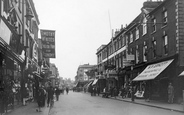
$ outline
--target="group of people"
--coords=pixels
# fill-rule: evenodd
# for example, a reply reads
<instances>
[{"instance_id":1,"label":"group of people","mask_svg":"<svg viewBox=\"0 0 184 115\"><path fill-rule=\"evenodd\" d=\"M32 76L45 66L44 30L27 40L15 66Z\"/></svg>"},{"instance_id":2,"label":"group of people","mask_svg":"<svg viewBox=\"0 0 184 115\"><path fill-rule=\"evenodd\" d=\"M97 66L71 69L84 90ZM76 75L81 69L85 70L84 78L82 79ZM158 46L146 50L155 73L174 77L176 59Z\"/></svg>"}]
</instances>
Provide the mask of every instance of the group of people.
<instances>
[{"instance_id":1,"label":"group of people","mask_svg":"<svg viewBox=\"0 0 184 115\"><path fill-rule=\"evenodd\" d=\"M145 101L149 102L150 101L151 93L151 87L148 81L147 83L146 83L142 84L142 86L141 90L137 87L134 85L126 84L122 86L122 87L118 89L117 87L112 87L112 86L108 88L106 87L104 88L102 97L107 97L109 96L117 98L115 97L117 96L121 96L123 98L127 98L127 97L132 99L133 102L134 100L134 98L138 96L136 96L137 91L143 92L139 94L140 98L144 98L145 100ZM168 94L168 103L173 103L174 95L174 86L173 88L172 83L169 83L167 90ZM97 86L91 86L90 90L91 96L96 96L96 94L100 95L100 88Z\"/></svg>"},{"instance_id":2,"label":"group of people","mask_svg":"<svg viewBox=\"0 0 184 115\"><path fill-rule=\"evenodd\" d=\"M91 86L90 88L91 96L96 96L97 93L99 97L100 92L100 88L97 86Z\"/></svg>"},{"instance_id":3,"label":"group of people","mask_svg":"<svg viewBox=\"0 0 184 115\"><path fill-rule=\"evenodd\" d=\"M39 86L39 88L37 92L37 97L38 109L36 109L37 112L41 112L41 107L44 107L45 106L46 98L47 100L47 107L50 107L48 106L52 107L54 102L54 96L56 97L56 101L59 101L59 95L64 92L62 91L57 87L55 88L50 85L49 87L45 89L43 86ZM66 88L66 92L68 95L69 91L69 88Z\"/></svg>"}]
</instances>

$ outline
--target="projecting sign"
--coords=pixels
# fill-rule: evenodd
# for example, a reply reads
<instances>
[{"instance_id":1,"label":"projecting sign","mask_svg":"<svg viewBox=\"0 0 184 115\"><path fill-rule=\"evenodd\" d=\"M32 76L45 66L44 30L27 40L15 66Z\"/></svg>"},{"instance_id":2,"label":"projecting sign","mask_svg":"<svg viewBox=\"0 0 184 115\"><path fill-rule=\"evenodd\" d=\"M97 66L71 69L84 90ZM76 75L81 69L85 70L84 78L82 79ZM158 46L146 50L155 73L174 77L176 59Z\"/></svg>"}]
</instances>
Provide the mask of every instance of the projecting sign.
<instances>
[{"instance_id":1,"label":"projecting sign","mask_svg":"<svg viewBox=\"0 0 184 115\"><path fill-rule=\"evenodd\" d=\"M56 57L55 54L55 30L40 30L41 34L42 45L42 49L43 57L48 58L55 58Z\"/></svg>"}]
</instances>

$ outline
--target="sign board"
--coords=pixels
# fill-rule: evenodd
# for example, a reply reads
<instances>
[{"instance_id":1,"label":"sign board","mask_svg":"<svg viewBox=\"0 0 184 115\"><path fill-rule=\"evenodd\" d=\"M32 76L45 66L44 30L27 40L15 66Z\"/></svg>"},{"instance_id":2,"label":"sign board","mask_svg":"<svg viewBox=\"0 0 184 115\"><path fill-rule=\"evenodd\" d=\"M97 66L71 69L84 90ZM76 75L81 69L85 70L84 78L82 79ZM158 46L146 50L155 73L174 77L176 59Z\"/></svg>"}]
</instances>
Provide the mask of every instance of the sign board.
<instances>
[{"instance_id":1,"label":"sign board","mask_svg":"<svg viewBox=\"0 0 184 115\"><path fill-rule=\"evenodd\" d=\"M56 57L55 54L55 31L53 30L40 30L41 34L42 45L42 49L43 57L46 58L55 58Z\"/></svg>"},{"instance_id":2,"label":"sign board","mask_svg":"<svg viewBox=\"0 0 184 115\"><path fill-rule=\"evenodd\" d=\"M167 65L168 67L169 65L173 60L172 58L172 60L164 61L159 63L148 65L142 73L140 74L134 79L132 80L135 81L148 80L155 79L165 68L166 70Z\"/></svg>"},{"instance_id":3,"label":"sign board","mask_svg":"<svg viewBox=\"0 0 184 115\"><path fill-rule=\"evenodd\" d=\"M135 60L135 56L132 54L127 54L126 56L126 60L131 60L131 61Z\"/></svg>"}]
</instances>

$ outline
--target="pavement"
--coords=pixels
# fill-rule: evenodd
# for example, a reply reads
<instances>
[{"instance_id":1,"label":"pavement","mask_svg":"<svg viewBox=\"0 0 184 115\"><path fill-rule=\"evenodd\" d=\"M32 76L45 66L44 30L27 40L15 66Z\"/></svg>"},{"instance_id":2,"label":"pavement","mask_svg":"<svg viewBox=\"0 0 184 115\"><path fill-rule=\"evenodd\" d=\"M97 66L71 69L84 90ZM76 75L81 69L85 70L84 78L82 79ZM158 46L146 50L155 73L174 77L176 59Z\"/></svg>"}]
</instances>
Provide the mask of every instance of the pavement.
<instances>
[{"instance_id":1,"label":"pavement","mask_svg":"<svg viewBox=\"0 0 184 115\"><path fill-rule=\"evenodd\" d=\"M35 110L39 108L38 107L37 102L31 102L27 103L27 105L15 106L13 110L6 112L8 113L2 114L5 115L49 115L50 108L48 107L42 107L41 110L43 112L38 112Z\"/></svg>"},{"instance_id":2,"label":"pavement","mask_svg":"<svg viewBox=\"0 0 184 115\"><path fill-rule=\"evenodd\" d=\"M131 98L124 98L117 96L116 98L114 97L110 97L108 98L113 99L126 102L137 104L147 106L153 107L161 109L165 109L166 110L179 112L184 113L184 106L183 104L179 104L175 103L171 104L165 102L153 100L148 101L150 102L146 101L144 100L146 99L134 99L134 101L131 100Z\"/></svg>"},{"instance_id":3,"label":"pavement","mask_svg":"<svg viewBox=\"0 0 184 115\"><path fill-rule=\"evenodd\" d=\"M171 104L164 102L157 101L153 100L151 100L148 102L143 99L136 99L133 101L131 101L131 98L124 98L116 96L118 97L114 98L116 97L109 97L109 99L114 99L119 101L123 101L125 102L137 104L145 106L153 107L161 109L165 109L166 110L179 112L184 113L184 105L182 104L177 104L175 103ZM31 102L29 103L25 106L18 106L13 109L13 110L8 112L2 115L49 115L50 108L48 107L44 107L40 110L42 110L42 112L36 112L36 110L38 107L37 103L35 102Z\"/></svg>"}]
</instances>

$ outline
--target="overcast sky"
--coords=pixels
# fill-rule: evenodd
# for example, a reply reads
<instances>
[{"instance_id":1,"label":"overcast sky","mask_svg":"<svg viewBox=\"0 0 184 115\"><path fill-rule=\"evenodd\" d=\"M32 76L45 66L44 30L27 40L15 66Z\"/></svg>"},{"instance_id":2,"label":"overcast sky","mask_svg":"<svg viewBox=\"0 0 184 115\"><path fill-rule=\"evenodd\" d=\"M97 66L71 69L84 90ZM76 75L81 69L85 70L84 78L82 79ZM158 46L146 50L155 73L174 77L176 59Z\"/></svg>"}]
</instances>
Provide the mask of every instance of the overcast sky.
<instances>
[{"instance_id":1,"label":"overcast sky","mask_svg":"<svg viewBox=\"0 0 184 115\"><path fill-rule=\"evenodd\" d=\"M106 44L110 41L112 34L111 29L120 29L122 24L124 26L130 23L141 12L141 8L145 0L33 0L35 5L36 10L40 21L39 29L43 29L54 30L56 31L56 58L52 58L50 62L55 63L59 71L60 76L64 78L71 78L73 81L77 73L77 69L79 65L90 63L88 64L92 65L97 65L97 58L96 54L97 50L102 44Z\"/></svg>"}]
</instances>

